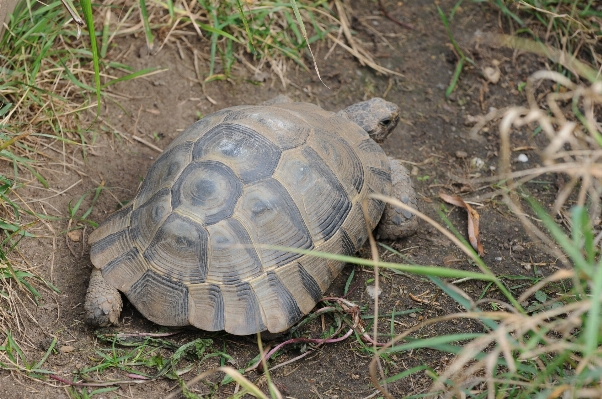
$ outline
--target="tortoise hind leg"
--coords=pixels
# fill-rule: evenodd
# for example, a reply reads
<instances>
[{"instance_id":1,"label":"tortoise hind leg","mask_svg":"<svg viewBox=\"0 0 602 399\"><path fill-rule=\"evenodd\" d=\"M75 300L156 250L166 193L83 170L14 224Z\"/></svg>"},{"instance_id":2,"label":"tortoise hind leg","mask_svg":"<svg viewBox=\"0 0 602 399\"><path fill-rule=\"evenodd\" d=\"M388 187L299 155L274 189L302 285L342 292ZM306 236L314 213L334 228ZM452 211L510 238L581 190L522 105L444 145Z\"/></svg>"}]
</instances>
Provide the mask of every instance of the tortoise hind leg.
<instances>
[{"instance_id":1,"label":"tortoise hind leg","mask_svg":"<svg viewBox=\"0 0 602 399\"><path fill-rule=\"evenodd\" d=\"M102 327L110 325L116 325L118 321L122 308L123 303L120 292L105 281L100 270L95 267L92 272L89 285L86 296L84 307L86 315L85 316L87 324L94 327Z\"/></svg>"},{"instance_id":2,"label":"tortoise hind leg","mask_svg":"<svg viewBox=\"0 0 602 399\"><path fill-rule=\"evenodd\" d=\"M414 234L418 227L418 217L409 211L399 208L387 203L384 211L376 230L376 235L378 239L393 240L403 238ZM407 205L418 210L416 193L412 185L409 172L399 161L389 157L392 183L391 197L395 198Z\"/></svg>"}]
</instances>

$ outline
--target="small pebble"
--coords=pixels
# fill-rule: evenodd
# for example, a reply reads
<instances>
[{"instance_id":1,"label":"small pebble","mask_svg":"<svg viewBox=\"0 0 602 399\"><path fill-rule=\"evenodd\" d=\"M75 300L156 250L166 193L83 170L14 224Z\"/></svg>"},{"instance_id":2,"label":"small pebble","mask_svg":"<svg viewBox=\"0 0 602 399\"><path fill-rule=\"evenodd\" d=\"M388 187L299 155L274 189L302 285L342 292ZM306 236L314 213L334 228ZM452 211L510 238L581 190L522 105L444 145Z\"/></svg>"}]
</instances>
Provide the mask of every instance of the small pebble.
<instances>
[{"instance_id":1,"label":"small pebble","mask_svg":"<svg viewBox=\"0 0 602 399\"><path fill-rule=\"evenodd\" d=\"M374 299L375 299L376 293L376 287L373 285L369 285L366 287L366 291L371 298ZM378 296L380 296L382 292L382 291L379 287L378 292Z\"/></svg>"},{"instance_id":2,"label":"small pebble","mask_svg":"<svg viewBox=\"0 0 602 399\"><path fill-rule=\"evenodd\" d=\"M75 349L74 347L69 345L65 345L60 347L59 350L62 353L69 353L74 351Z\"/></svg>"},{"instance_id":3,"label":"small pebble","mask_svg":"<svg viewBox=\"0 0 602 399\"><path fill-rule=\"evenodd\" d=\"M500 79L501 73L500 69L497 67L487 67L483 69L483 73L485 77L489 82L493 84L497 84Z\"/></svg>"},{"instance_id":4,"label":"small pebble","mask_svg":"<svg viewBox=\"0 0 602 399\"><path fill-rule=\"evenodd\" d=\"M526 270L531 270L531 265L529 264L525 264L524 267Z\"/></svg>"},{"instance_id":5,"label":"small pebble","mask_svg":"<svg viewBox=\"0 0 602 399\"><path fill-rule=\"evenodd\" d=\"M512 247L512 251L515 252L520 252L524 251L525 248L523 246L519 245L515 245L513 246Z\"/></svg>"},{"instance_id":6,"label":"small pebble","mask_svg":"<svg viewBox=\"0 0 602 399\"><path fill-rule=\"evenodd\" d=\"M495 260L498 261L502 261L502 257L496 257Z\"/></svg>"},{"instance_id":7,"label":"small pebble","mask_svg":"<svg viewBox=\"0 0 602 399\"><path fill-rule=\"evenodd\" d=\"M481 169L485 164L485 162L480 158L476 157L471 160L471 167L473 167L475 169Z\"/></svg>"},{"instance_id":8,"label":"small pebble","mask_svg":"<svg viewBox=\"0 0 602 399\"><path fill-rule=\"evenodd\" d=\"M519 154L517 158L518 161L521 162L525 163L528 162L528 158L527 155L523 154Z\"/></svg>"},{"instance_id":9,"label":"small pebble","mask_svg":"<svg viewBox=\"0 0 602 399\"><path fill-rule=\"evenodd\" d=\"M143 58L147 57L150 53L148 46L145 44L141 46L138 51L138 56L139 58Z\"/></svg>"},{"instance_id":10,"label":"small pebble","mask_svg":"<svg viewBox=\"0 0 602 399\"><path fill-rule=\"evenodd\" d=\"M456 151L455 156L460 159L468 158L466 157L468 156L467 152L463 151L459 150L461 151Z\"/></svg>"},{"instance_id":11,"label":"small pebble","mask_svg":"<svg viewBox=\"0 0 602 399\"><path fill-rule=\"evenodd\" d=\"M409 317L416 318L417 316L417 314L415 313L411 313L410 312Z\"/></svg>"},{"instance_id":12,"label":"small pebble","mask_svg":"<svg viewBox=\"0 0 602 399\"><path fill-rule=\"evenodd\" d=\"M67 234L70 240L74 242L79 242L81 239L81 231L79 230L71 230L73 231L69 231Z\"/></svg>"},{"instance_id":13,"label":"small pebble","mask_svg":"<svg viewBox=\"0 0 602 399\"><path fill-rule=\"evenodd\" d=\"M475 124L480 121L479 120L478 118L471 115L466 115L464 123L466 126L470 126Z\"/></svg>"}]
</instances>

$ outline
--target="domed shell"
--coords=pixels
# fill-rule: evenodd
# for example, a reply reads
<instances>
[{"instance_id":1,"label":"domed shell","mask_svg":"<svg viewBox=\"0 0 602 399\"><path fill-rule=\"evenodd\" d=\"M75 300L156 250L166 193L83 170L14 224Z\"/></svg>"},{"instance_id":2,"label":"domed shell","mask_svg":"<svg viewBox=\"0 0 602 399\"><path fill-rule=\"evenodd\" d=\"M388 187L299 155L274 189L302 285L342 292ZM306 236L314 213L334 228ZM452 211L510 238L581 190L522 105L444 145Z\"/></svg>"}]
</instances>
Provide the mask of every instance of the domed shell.
<instances>
[{"instance_id":1,"label":"domed shell","mask_svg":"<svg viewBox=\"0 0 602 399\"><path fill-rule=\"evenodd\" d=\"M385 207L382 202L366 198L369 193L389 194L391 185L389 162L381 148L356 124L309 103L288 103L267 106L242 106L229 108L210 115L195 123L174 140L151 167L135 199L126 207L109 217L90 237L92 261L108 283L124 293L135 307L148 319L160 325L175 326L191 325L209 331L224 330L235 335L245 335L268 330L273 333L285 331L312 309L344 266L344 263L285 250L281 247L352 255L367 240L367 228L374 229ZM370 221L366 227L362 207L365 201Z\"/></svg>"}]
</instances>

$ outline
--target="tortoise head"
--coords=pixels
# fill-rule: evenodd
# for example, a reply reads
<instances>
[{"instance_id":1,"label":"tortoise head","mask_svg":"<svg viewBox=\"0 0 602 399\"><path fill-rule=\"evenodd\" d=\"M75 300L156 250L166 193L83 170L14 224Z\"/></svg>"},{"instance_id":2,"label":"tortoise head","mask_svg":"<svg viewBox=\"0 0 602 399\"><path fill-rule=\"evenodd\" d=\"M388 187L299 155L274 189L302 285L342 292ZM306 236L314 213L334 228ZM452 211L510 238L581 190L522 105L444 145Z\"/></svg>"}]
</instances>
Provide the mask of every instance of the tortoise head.
<instances>
[{"instance_id":1,"label":"tortoise head","mask_svg":"<svg viewBox=\"0 0 602 399\"><path fill-rule=\"evenodd\" d=\"M387 101L381 98L374 98L369 100L357 103L350 106L339 112L337 115L350 120L364 129L370 136L374 140L379 143L384 141L396 127L399 120L400 108L395 104Z\"/></svg>"}]
</instances>

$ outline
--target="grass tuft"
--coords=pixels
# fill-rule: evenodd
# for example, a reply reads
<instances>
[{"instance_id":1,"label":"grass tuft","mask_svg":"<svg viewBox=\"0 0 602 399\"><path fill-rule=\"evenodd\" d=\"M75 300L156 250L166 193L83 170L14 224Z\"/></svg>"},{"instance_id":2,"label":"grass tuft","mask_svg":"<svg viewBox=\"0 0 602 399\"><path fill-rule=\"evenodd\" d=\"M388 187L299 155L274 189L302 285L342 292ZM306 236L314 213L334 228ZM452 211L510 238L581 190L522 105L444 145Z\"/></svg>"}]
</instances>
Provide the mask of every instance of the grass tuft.
<instances>
[{"instance_id":1,"label":"grass tuft","mask_svg":"<svg viewBox=\"0 0 602 399\"><path fill-rule=\"evenodd\" d=\"M602 65L602 43L600 39L602 35L602 11L599 6L598 2L590 0L556 1L523 0L519 1L499 0L488 0L490 4L499 9L516 35L523 34L546 43L557 49L562 49L565 53L593 65L596 70Z\"/></svg>"},{"instance_id":2,"label":"grass tuft","mask_svg":"<svg viewBox=\"0 0 602 399\"><path fill-rule=\"evenodd\" d=\"M483 305L492 301L482 296L475 302L456 285L448 283L433 274L424 273L446 294L464 308L465 312L430 319L398 335L378 351L370 367L372 381L386 398L392 398L386 387L386 382L403 380L423 370L419 367L399 374L380 376L377 370L377 360L390 353L403 353L420 348L434 349L454 356L454 360L442 372L426 371L433 381L429 394L441 397L465 397L469 398L498 397L528 398L537 397L594 397L601 391L602 361L601 332L602 322L602 271L600 258L602 234L593 227L599 226L600 198L602 191L602 163L598 160L602 150L602 130L598 111L602 103L602 83L597 81L588 86L575 83L560 73L541 70L530 77L525 88L529 105L524 107L509 107L500 123L501 148L500 167L505 201L535 240L542 240L553 255L563 261L567 268L559 270L529 287L521 286L522 293L517 298L497 276L491 275L490 286L494 285L505 294L508 304L497 299L494 311L483 311ZM513 171L511 159L511 133L520 129L543 133L544 144L540 150L543 166L532 169ZM559 192L553 205L545 207L538 203L525 188L525 184L547 173L562 174L567 182ZM475 320L482 324L483 331L469 334L454 334L424 338L411 338L429 325L445 322L451 319ZM558 225L554 217L568 203L572 204L566 230ZM468 243L460 239L459 247L470 254ZM486 274L485 266L473 254L473 259ZM537 218L526 217L533 212Z\"/></svg>"}]
</instances>

